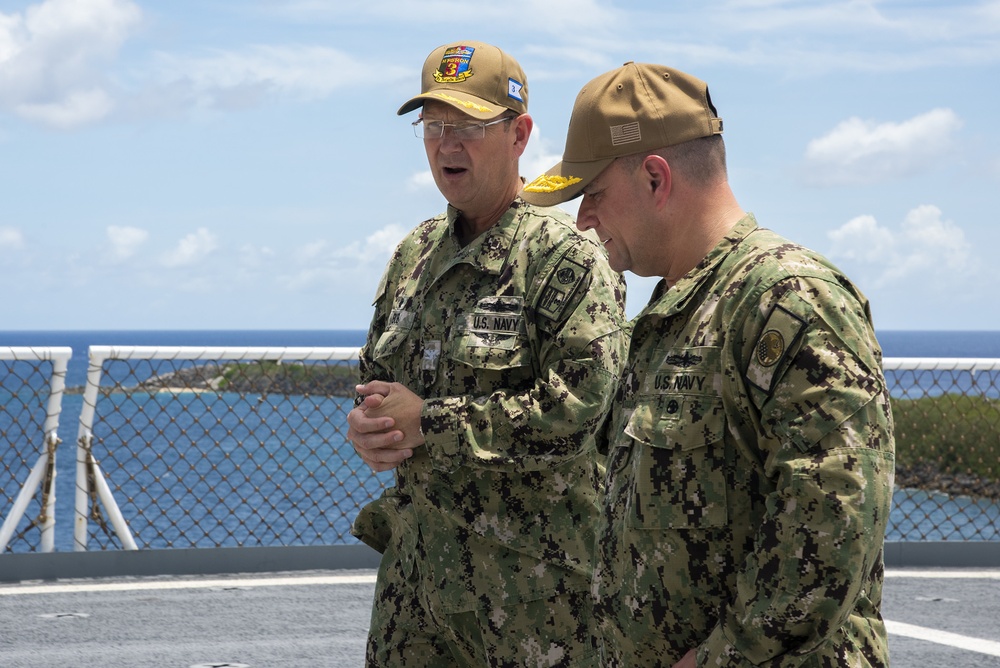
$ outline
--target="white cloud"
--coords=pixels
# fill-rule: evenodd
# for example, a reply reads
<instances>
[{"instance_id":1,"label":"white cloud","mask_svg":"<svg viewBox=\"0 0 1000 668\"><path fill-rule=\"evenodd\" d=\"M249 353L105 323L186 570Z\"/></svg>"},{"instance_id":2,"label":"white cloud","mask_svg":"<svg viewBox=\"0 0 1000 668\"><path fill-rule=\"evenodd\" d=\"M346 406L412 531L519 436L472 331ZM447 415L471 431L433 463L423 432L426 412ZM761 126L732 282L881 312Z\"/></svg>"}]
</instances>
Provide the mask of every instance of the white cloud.
<instances>
[{"instance_id":1,"label":"white cloud","mask_svg":"<svg viewBox=\"0 0 1000 668\"><path fill-rule=\"evenodd\" d=\"M390 224L374 232L365 239L359 258L362 262L368 262L387 261L389 256L406 234L408 230L399 224Z\"/></svg>"},{"instance_id":2,"label":"white cloud","mask_svg":"<svg viewBox=\"0 0 1000 668\"><path fill-rule=\"evenodd\" d=\"M364 276L370 283L373 271L376 281L395 248L409 230L398 224L390 224L373 232L365 238L342 246L333 247L328 241L320 240L303 245L295 253L295 270L278 279L289 290L296 291L317 286L323 286L337 290L357 288L358 276Z\"/></svg>"},{"instance_id":3,"label":"white cloud","mask_svg":"<svg viewBox=\"0 0 1000 668\"><path fill-rule=\"evenodd\" d=\"M184 237L175 249L161 256L161 265L170 268L192 265L204 259L218 247L217 237L205 228L199 228L197 231Z\"/></svg>"},{"instance_id":4,"label":"white cloud","mask_svg":"<svg viewBox=\"0 0 1000 668\"><path fill-rule=\"evenodd\" d=\"M326 97L339 88L358 83L357 72L367 65L339 50L315 46L254 46L241 51L216 51L203 56L179 56L163 53L157 55L153 77L157 87L153 97L171 97L173 106L193 105L210 109L238 109L256 106L267 97L280 95L307 100ZM389 65L381 70L384 77L405 71Z\"/></svg>"},{"instance_id":5,"label":"white cloud","mask_svg":"<svg viewBox=\"0 0 1000 668\"><path fill-rule=\"evenodd\" d=\"M113 106L107 76L103 69L106 63L114 60L121 46L141 20L141 10L130 0L46 0L30 6L22 13L0 14L0 110L6 109L26 119L60 128L69 128L100 119L109 113Z\"/></svg>"},{"instance_id":6,"label":"white cloud","mask_svg":"<svg viewBox=\"0 0 1000 668\"><path fill-rule=\"evenodd\" d=\"M894 249L894 240L892 232L885 228L880 227L874 217L869 215L863 215L853 219L841 227L827 234L834 243L833 255L846 260L876 264L884 260Z\"/></svg>"},{"instance_id":7,"label":"white cloud","mask_svg":"<svg viewBox=\"0 0 1000 668\"><path fill-rule=\"evenodd\" d=\"M510 16L523 16L531 18L517 23L517 31L525 31L565 34L578 30L601 28L618 22L622 11L598 0L551 0L541 3L530 0L511 0L506 3L460 3L453 0L429 0L419 3L404 3L397 0L341 0L335 3L324 0L271 0L260 5L268 5L270 12L304 21L357 22L363 24L371 22L392 22L407 26L420 25L439 26L446 17L461 16L463 23L483 26L504 25L513 27Z\"/></svg>"},{"instance_id":8,"label":"white cloud","mask_svg":"<svg viewBox=\"0 0 1000 668\"><path fill-rule=\"evenodd\" d=\"M24 238L23 234L19 229L11 227L0 227L0 251L5 250L21 250L24 246Z\"/></svg>"},{"instance_id":9,"label":"white cloud","mask_svg":"<svg viewBox=\"0 0 1000 668\"><path fill-rule=\"evenodd\" d=\"M411 192L419 190L424 190L431 189L436 187L431 171L429 169L412 174L407 181L406 186L407 190Z\"/></svg>"},{"instance_id":10,"label":"white cloud","mask_svg":"<svg viewBox=\"0 0 1000 668\"><path fill-rule=\"evenodd\" d=\"M804 177L808 182L819 185L871 184L906 176L922 171L950 152L954 142L954 135L963 125L959 118L951 109L936 109L900 123L886 122L881 124L854 117L842 122L826 135L810 142L805 154L807 172Z\"/></svg>"},{"instance_id":11,"label":"white cloud","mask_svg":"<svg viewBox=\"0 0 1000 668\"><path fill-rule=\"evenodd\" d=\"M116 261L123 261L133 256L141 245L150 237L148 231L139 228L127 226L109 226L106 230L107 237L111 248L112 259Z\"/></svg>"},{"instance_id":12,"label":"white cloud","mask_svg":"<svg viewBox=\"0 0 1000 668\"><path fill-rule=\"evenodd\" d=\"M536 123L533 127L530 139L525 151L521 157L519 165L521 174L529 181L550 169L562 159L561 154L555 152L550 141L542 135L541 127Z\"/></svg>"},{"instance_id":13,"label":"white cloud","mask_svg":"<svg viewBox=\"0 0 1000 668\"><path fill-rule=\"evenodd\" d=\"M839 228L827 233L833 244L830 256L834 261L851 263L874 276L873 281L878 288L916 279L928 284L956 285L968 280L978 272L980 263L962 229L950 220L944 220L941 209L932 205L921 205L908 212L898 231L880 226L874 217L867 215L854 218Z\"/></svg>"}]
</instances>

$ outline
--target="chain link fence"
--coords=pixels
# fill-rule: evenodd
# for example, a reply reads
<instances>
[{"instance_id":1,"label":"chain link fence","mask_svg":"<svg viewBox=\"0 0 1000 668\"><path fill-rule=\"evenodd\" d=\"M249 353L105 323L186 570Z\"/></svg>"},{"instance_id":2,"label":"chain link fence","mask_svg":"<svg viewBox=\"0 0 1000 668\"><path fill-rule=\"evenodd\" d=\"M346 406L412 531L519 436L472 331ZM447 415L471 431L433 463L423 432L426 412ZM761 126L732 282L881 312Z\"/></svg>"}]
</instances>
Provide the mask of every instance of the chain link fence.
<instances>
[{"instance_id":1,"label":"chain link fence","mask_svg":"<svg viewBox=\"0 0 1000 668\"><path fill-rule=\"evenodd\" d=\"M66 363L47 352L0 349L0 442L2 463L0 551L52 551L52 486L57 461L64 478L72 481L72 511L56 532L73 533L66 549L95 550L353 544L348 528L360 508L379 495L392 479L391 473L373 475L346 440L346 415L353 405L357 348L180 348L92 346L86 387L68 392L81 402L76 443L65 443L58 461L55 435ZM889 358L884 361L893 402L897 449L896 488L888 540L1000 540L1000 360L936 360Z\"/></svg>"},{"instance_id":2,"label":"chain link fence","mask_svg":"<svg viewBox=\"0 0 1000 668\"><path fill-rule=\"evenodd\" d=\"M57 434L67 367L72 352L71 348L24 348L0 347L0 453L0 521L0 554L15 545L27 551L54 551L56 453L59 442Z\"/></svg>"},{"instance_id":3,"label":"chain link fence","mask_svg":"<svg viewBox=\"0 0 1000 668\"><path fill-rule=\"evenodd\" d=\"M891 358L884 361L885 373L891 394L896 442L896 468L894 510L887 535L888 540L1000 540L1000 359L923 359Z\"/></svg>"},{"instance_id":4,"label":"chain link fence","mask_svg":"<svg viewBox=\"0 0 1000 668\"><path fill-rule=\"evenodd\" d=\"M354 541L348 530L359 508L378 496L389 478L374 476L346 440L346 415L352 407L357 379L357 349L215 349L93 348L79 436L78 478L87 481L78 492L77 513L88 519L77 523L75 549L271 546L335 544Z\"/></svg>"}]
</instances>

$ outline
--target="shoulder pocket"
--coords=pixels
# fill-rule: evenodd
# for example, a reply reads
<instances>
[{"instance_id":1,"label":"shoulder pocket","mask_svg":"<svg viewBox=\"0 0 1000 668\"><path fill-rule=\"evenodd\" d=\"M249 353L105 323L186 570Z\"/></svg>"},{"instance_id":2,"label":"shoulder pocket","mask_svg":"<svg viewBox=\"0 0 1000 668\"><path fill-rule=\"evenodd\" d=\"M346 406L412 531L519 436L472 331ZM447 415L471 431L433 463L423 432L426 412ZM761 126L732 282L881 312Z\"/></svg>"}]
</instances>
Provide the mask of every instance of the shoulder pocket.
<instances>
[{"instance_id":1,"label":"shoulder pocket","mask_svg":"<svg viewBox=\"0 0 1000 668\"><path fill-rule=\"evenodd\" d=\"M383 360L393 356L408 337L413 325L414 316L412 312L394 309L390 314L386 330L381 334L372 351L372 357L376 360Z\"/></svg>"}]
</instances>

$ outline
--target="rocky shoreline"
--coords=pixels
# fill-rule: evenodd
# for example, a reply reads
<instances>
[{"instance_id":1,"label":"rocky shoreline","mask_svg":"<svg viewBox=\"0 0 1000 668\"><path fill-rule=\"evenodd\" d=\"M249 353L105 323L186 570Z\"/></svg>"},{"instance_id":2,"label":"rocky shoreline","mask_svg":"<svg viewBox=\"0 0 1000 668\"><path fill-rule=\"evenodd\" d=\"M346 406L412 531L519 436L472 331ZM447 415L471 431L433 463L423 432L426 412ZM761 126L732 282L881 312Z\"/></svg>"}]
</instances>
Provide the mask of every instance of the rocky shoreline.
<instances>
[{"instance_id":1,"label":"rocky shoreline","mask_svg":"<svg viewBox=\"0 0 1000 668\"><path fill-rule=\"evenodd\" d=\"M941 472L934 464L920 463L910 466L897 466L895 476L895 488L918 489L929 492L937 492L952 496L969 496L1000 501L1000 481L987 479L973 474L961 474Z\"/></svg>"},{"instance_id":2,"label":"rocky shoreline","mask_svg":"<svg viewBox=\"0 0 1000 668\"><path fill-rule=\"evenodd\" d=\"M345 397L354 397L357 380L357 370L340 367L308 366L300 364L287 364L269 363L266 367L257 362L248 364L209 362L149 378L135 387L136 391L178 391L191 390L290 395L311 395Z\"/></svg>"}]
</instances>

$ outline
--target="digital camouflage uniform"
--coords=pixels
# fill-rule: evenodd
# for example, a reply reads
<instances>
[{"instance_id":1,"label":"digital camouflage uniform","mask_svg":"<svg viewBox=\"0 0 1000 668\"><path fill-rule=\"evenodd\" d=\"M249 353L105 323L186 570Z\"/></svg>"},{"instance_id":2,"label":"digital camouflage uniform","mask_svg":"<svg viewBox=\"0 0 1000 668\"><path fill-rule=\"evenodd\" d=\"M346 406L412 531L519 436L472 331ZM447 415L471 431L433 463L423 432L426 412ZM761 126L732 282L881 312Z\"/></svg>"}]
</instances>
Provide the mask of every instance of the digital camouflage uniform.
<instances>
[{"instance_id":1,"label":"digital camouflage uniform","mask_svg":"<svg viewBox=\"0 0 1000 668\"><path fill-rule=\"evenodd\" d=\"M540 209L517 199L497 224L464 248L455 240L456 209L421 224L397 247L377 293L375 315L361 357L362 380L399 381L424 399L420 428L427 442L395 470L395 485L360 512L352 532L383 554L376 590L368 652L369 665L462 665L462 656L470 665L553 666L597 665L590 594L600 478L594 438L613 396L627 346L623 330L624 282L608 265L603 247L575 230L569 217L555 209ZM487 662L481 653L494 643L504 643Z\"/></svg>"},{"instance_id":2,"label":"digital camouflage uniform","mask_svg":"<svg viewBox=\"0 0 1000 668\"><path fill-rule=\"evenodd\" d=\"M894 451L889 399L866 299L838 270L816 254L760 227L749 214L690 272L666 291L662 282L645 310L634 321L628 360L613 408L606 502L599 533L594 589L608 666L669 666L697 646L697 666L884 666L888 664L887 635L880 613L883 572L882 549L892 490Z\"/></svg>"}]
</instances>

